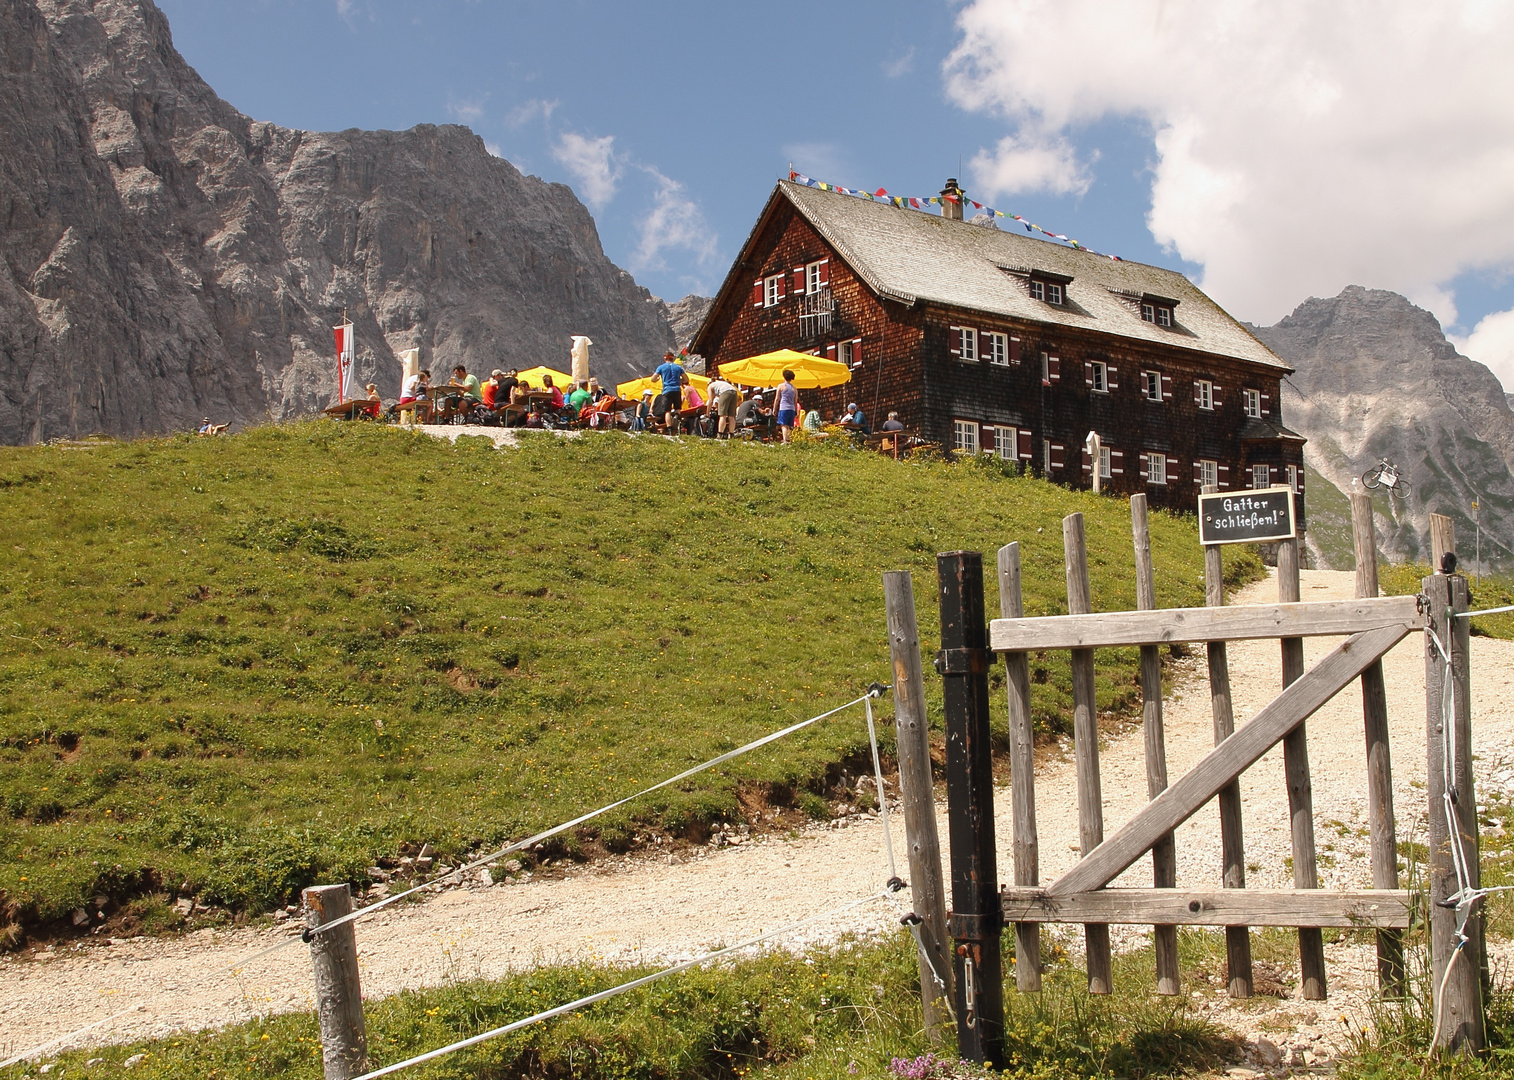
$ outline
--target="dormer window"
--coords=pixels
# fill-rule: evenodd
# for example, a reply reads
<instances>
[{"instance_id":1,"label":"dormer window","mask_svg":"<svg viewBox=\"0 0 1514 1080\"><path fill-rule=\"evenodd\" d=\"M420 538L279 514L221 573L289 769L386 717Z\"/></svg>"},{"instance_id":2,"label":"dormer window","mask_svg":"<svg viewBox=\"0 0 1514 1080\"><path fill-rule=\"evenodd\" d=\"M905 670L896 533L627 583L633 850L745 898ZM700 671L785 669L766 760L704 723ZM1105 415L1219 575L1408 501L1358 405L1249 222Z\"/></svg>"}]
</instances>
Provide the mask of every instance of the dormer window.
<instances>
[{"instance_id":1,"label":"dormer window","mask_svg":"<svg viewBox=\"0 0 1514 1080\"><path fill-rule=\"evenodd\" d=\"M1060 306L1064 304L1065 295L1063 284L1039 280L1032 278L1029 283L1030 296L1033 299Z\"/></svg>"},{"instance_id":2,"label":"dormer window","mask_svg":"<svg viewBox=\"0 0 1514 1080\"><path fill-rule=\"evenodd\" d=\"M1174 299L1145 294L1139 300L1139 312L1142 320L1160 327L1169 328L1175 326L1174 311L1178 302Z\"/></svg>"}]
</instances>

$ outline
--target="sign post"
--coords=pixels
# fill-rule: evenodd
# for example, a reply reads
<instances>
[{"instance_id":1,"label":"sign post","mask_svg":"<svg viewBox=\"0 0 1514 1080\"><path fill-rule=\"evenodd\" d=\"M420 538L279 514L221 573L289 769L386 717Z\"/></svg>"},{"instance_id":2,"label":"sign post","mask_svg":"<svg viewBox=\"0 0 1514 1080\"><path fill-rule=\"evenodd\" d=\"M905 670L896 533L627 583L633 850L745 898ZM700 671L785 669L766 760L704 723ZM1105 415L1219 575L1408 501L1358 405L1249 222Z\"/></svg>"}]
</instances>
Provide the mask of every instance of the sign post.
<instances>
[{"instance_id":1,"label":"sign post","mask_svg":"<svg viewBox=\"0 0 1514 1080\"><path fill-rule=\"evenodd\" d=\"M1199 523L1201 545L1244 543L1273 542L1296 538L1294 494L1289 487L1277 487L1231 493L1200 494L1199 499Z\"/></svg>"}]
</instances>

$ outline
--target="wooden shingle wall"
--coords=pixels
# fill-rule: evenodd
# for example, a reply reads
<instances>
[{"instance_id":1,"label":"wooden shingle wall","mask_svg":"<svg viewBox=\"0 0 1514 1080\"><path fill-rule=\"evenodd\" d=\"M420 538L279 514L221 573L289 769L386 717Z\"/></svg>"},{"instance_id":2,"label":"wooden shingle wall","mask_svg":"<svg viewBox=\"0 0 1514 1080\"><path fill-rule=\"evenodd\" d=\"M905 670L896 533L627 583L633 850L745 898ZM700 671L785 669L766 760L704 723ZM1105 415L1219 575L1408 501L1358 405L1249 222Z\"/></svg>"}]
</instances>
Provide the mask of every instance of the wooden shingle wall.
<instances>
[{"instance_id":1,"label":"wooden shingle wall","mask_svg":"<svg viewBox=\"0 0 1514 1080\"><path fill-rule=\"evenodd\" d=\"M851 400L863 405L875 430L890 410L898 411L905 426L951 451L957 420L978 424L981 450L994 450L993 429L1003 424L1017 428L1013 456L1034 473L1046 471L1045 443L1052 444L1050 479L1076 487L1090 487L1093 464L1082 449L1089 430L1096 430L1111 453L1112 474L1103 486L1114 493L1146 492L1154 505L1192 511L1198 491L1200 459L1216 461L1222 491L1251 488L1253 464L1267 464L1271 483L1287 483L1291 464L1302 482L1302 446L1296 442L1242 443L1245 388L1260 392L1264 419L1277 424L1280 373L1250 363L1101 332L990 316L926 303L908 304L877 296L792 206L779 199L737 269L736 285L709 318L694 345L712 365L786 347L836 358L839 343L860 339L861 360L850 383L832 390L800 392L804 408L818 407L828 422ZM801 334L802 267L826 259L828 284L836 307L830 331L820 338ZM987 334L1000 332L1010 338L1009 363L991 361ZM1146 454L1161 453L1168 462L1166 484L1150 483ZM784 297L769 305L759 283L773 274L783 274ZM1142 390L1145 370L1162 376L1162 400L1148 400ZM1213 384L1213 409L1201 408L1195 399L1195 381L1203 379ZM977 332L976 359L962 359L962 327ZM1104 364L1106 388L1092 386L1094 363ZM1175 342L1183 332L1181 307L1172 330ZM1072 284L1068 299L1076 302L1078 284Z\"/></svg>"}]
</instances>

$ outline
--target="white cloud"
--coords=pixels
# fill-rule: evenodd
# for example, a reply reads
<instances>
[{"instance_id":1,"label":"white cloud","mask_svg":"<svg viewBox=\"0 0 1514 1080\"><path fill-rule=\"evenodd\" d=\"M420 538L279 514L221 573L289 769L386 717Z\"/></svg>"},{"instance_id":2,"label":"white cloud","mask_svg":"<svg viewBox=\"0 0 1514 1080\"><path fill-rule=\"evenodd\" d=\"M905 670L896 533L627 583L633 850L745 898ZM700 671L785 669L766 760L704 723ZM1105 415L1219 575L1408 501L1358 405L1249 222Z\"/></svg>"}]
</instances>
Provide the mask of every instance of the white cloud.
<instances>
[{"instance_id":1,"label":"white cloud","mask_svg":"<svg viewBox=\"0 0 1514 1080\"><path fill-rule=\"evenodd\" d=\"M1348 283L1396 289L1454 315L1453 299L1442 287L1466 269L1508 266L1514 259L1514 95L1506 89L1507 43L1514 38L1514 6L1481 0L1386 0L1370 4L1324 4L1308 0L1135 0L1115 6L1101 0L973 0L959 15L960 42L944 67L949 95L963 107L1003 116L1019 140L981 153L986 179L1067 181L1078 174L1072 157L1058 160L1054 139L1110 117L1151 125L1154 161L1149 227L1157 240L1204 267L1204 286L1242 317L1271 323L1308 295L1333 295ZM1052 42L1076 42L1076 50L1048 46Z\"/></svg>"},{"instance_id":2,"label":"white cloud","mask_svg":"<svg viewBox=\"0 0 1514 1080\"><path fill-rule=\"evenodd\" d=\"M501 146L497 143L485 141L485 145L486 151L491 155L499 158L503 158Z\"/></svg>"},{"instance_id":3,"label":"white cloud","mask_svg":"<svg viewBox=\"0 0 1514 1080\"><path fill-rule=\"evenodd\" d=\"M665 270L666 264L663 253L671 249L684 249L692 254L697 265L703 266L715 257L717 239L699 206L690 200L685 185L666 176L652 166L640 166L656 182L653 209L641 224L639 245L631 260L632 269L639 272Z\"/></svg>"},{"instance_id":4,"label":"white cloud","mask_svg":"<svg viewBox=\"0 0 1514 1080\"><path fill-rule=\"evenodd\" d=\"M335 0L336 9L339 15L345 19L354 14L355 10L355 0Z\"/></svg>"},{"instance_id":5,"label":"white cloud","mask_svg":"<svg viewBox=\"0 0 1514 1080\"><path fill-rule=\"evenodd\" d=\"M522 103L509 111L505 119L506 124L515 130L539 118L543 123L549 122L553 112L561 103L557 100L546 100L534 98Z\"/></svg>"},{"instance_id":6,"label":"white cloud","mask_svg":"<svg viewBox=\"0 0 1514 1080\"><path fill-rule=\"evenodd\" d=\"M454 119L464 124L475 124L485 116L484 103L489 95L485 94L482 98L458 100L449 96L446 108L449 115Z\"/></svg>"},{"instance_id":7,"label":"white cloud","mask_svg":"<svg viewBox=\"0 0 1514 1080\"><path fill-rule=\"evenodd\" d=\"M916 46L911 46L904 54L891 60L885 61L882 65L882 70L887 77L894 79L909 73L913 70L916 51Z\"/></svg>"},{"instance_id":8,"label":"white cloud","mask_svg":"<svg viewBox=\"0 0 1514 1080\"><path fill-rule=\"evenodd\" d=\"M1514 309L1490 314L1481 319L1469 335L1462 337L1453 336L1451 340L1463 354L1489 367L1499 379L1507 393L1514 393L1514 352Z\"/></svg>"},{"instance_id":9,"label":"white cloud","mask_svg":"<svg viewBox=\"0 0 1514 1080\"><path fill-rule=\"evenodd\" d=\"M1040 132L1026 132L1023 128L1020 134L1002 137L992 150L980 150L970 161L974 182L982 191L980 198L1027 192L1044 191L1054 194L1084 195L1092 181L1088 168L1078 161L1075 149L1064 136Z\"/></svg>"},{"instance_id":10,"label":"white cloud","mask_svg":"<svg viewBox=\"0 0 1514 1080\"><path fill-rule=\"evenodd\" d=\"M624 168L613 149L614 136L590 138L571 132L564 132L552 150L552 154L577 180L584 198L595 210L600 210L615 197Z\"/></svg>"}]
</instances>

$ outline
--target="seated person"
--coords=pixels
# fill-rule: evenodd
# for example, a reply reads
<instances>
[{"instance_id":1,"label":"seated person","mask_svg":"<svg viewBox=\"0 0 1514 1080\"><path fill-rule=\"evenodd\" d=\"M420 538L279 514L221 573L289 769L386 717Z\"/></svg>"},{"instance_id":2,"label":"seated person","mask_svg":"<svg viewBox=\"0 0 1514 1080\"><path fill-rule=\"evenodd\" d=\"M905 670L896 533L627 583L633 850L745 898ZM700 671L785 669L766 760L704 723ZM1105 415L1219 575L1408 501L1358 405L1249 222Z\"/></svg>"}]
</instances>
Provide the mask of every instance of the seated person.
<instances>
[{"instance_id":1,"label":"seated person","mask_svg":"<svg viewBox=\"0 0 1514 1080\"><path fill-rule=\"evenodd\" d=\"M497 408L501 402L499 393L500 382L503 378L503 373L498 369L494 369L488 381L482 384L481 391L481 403L491 409Z\"/></svg>"},{"instance_id":2,"label":"seated person","mask_svg":"<svg viewBox=\"0 0 1514 1080\"><path fill-rule=\"evenodd\" d=\"M802 428L808 438L827 438L829 433L824 431L821 416L818 410L813 408L805 413Z\"/></svg>"},{"instance_id":3,"label":"seated person","mask_svg":"<svg viewBox=\"0 0 1514 1080\"><path fill-rule=\"evenodd\" d=\"M596 405L607 397L614 397L613 393L601 387L597 379L590 377L587 388L591 396L591 399Z\"/></svg>"},{"instance_id":4,"label":"seated person","mask_svg":"<svg viewBox=\"0 0 1514 1080\"><path fill-rule=\"evenodd\" d=\"M885 422L882 427L883 432L904 431L904 426L899 419L897 411L890 411Z\"/></svg>"},{"instance_id":5,"label":"seated person","mask_svg":"<svg viewBox=\"0 0 1514 1080\"><path fill-rule=\"evenodd\" d=\"M479 378L468 373L466 366L458 365L453 368L453 378L448 385L459 387L463 390L463 397L471 398L474 402L481 400L481 390Z\"/></svg>"},{"instance_id":6,"label":"seated person","mask_svg":"<svg viewBox=\"0 0 1514 1080\"><path fill-rule=\"evenodd\" d=\"M636 408L633 424L633 431L647 431L655 421L656 414L655 407L654 392L649 388L644 391L640 401Z\"/></svg>"},{"instance_id":7,"label":"seated person","mask_svg":"<svg viewBox=\"0 0 1514 1080\"><path fill-rule=\"evenodd\" d=\"M429 386L430 374L429 370L422 370L408 377L403 381L398 404L405 405L415 401L422 397Z\"/></svg>"},{"instance_id":8,"label":"seated person","mask_svg":"<svg viewBox=\"0 0 1514 1080\"><path fill-rule=\"evenodd\" d=\"M695 385L689 384L684 389L684 409L696 409L703 408L705 404L702 396Z\"/></svg>"},{"instance_id":9,"label":"seated person","mask_svg":"<svg viewBox=\"0 0 1514 1080\"><path fill-rule=\"evenodd\" d=\"M847 409L840 422L841 426L850 432L865 436L871 434L871 430L867 423L865 414L856 403L849 403Z\"/></svg>"},{"instance_id":10,"label":"seated person","mask_svg":"<svg viewBox=\"0 0 1514 1080\"><path fill-rule=\"evenodd\" d=\"M565 402L564 396L562 390L554 385L553 378L550 374L543 376L543 389L552 393L551 405L554 411L560 411L564 408Z\"/></svg>"},{"instance_id":11,"label":"seated person","mask_svg":"<svg viewBox=\"0 0 1514 1080\"><path fill-rule=\"evenodd\" d=\"M379 417L381 409L381 397L375 383L370 383L365 385L366 400L362 402L361 412L371 417Z\"/></svg>"},{"instance_id":12,"label":"seated person","mask_svg":"<svg viewBox=\"0 0 1514 1080\"><path fill-rule=\"evenodd\" d=\"M593 398L585 382L580 382L568 396L567 403L575 415L581 415L584 408L593 403Z\"/></svg>"},{"instance_id":13,"label":"seated person","mask_svg":"<svg viewBox=\"0 0 1514 1080\"><path fill-rule=\"evenodd\" d=\"M736 422L738 429L747 428L754 429L760 438L770 437L772 425L772 413L764 405L763 396L758 392L754 391L750 399L737 407Z\"/></svg>"}]
</instances>

